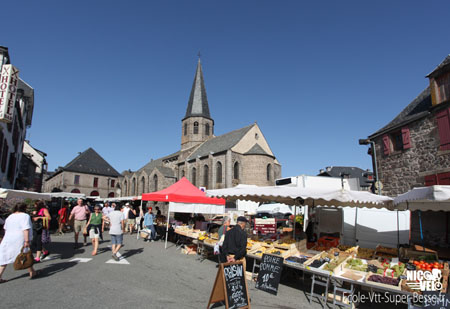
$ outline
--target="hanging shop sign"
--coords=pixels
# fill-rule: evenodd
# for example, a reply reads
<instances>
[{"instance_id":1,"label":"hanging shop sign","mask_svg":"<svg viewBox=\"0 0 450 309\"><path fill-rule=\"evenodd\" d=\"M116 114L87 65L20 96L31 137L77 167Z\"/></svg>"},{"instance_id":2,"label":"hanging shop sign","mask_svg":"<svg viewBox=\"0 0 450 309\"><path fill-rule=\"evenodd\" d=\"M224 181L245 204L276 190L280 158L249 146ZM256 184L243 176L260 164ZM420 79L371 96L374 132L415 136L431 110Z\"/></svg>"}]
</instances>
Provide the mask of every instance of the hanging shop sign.
<instances>
[{"instance_id":1,"label":"hanging shop sign","mask_svg":"<svg viewBox=\"0 0 450 309\"><path fill-rule=\"evenodd\" d=\"M0 76L0 120L7 123L11 123L13 121L14 109L19 79L19 70L12 65L3 65Z\"/></svg>"}]
</instances>

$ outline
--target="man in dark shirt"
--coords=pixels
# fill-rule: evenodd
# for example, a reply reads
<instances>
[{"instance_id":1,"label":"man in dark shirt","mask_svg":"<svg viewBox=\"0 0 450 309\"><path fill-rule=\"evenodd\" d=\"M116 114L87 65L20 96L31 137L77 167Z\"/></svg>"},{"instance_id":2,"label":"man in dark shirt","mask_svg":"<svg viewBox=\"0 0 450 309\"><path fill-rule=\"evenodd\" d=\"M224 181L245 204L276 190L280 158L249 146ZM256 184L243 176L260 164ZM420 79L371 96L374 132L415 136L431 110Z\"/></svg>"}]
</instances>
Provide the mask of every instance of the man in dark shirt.
<instances>
[{"instance_id":1,"label":"man in dark shirt","mask_svg":"<svg viewBox=\"0 0 450 309\"><path fill-rule=\"evenodd\" d=\"M247 239L247 235L244 229L248 221L246 217L241 216L237 218L237 224L230 230L226 234L224 242L222 247L221 260L222 263L228 262L243 261L244 270L245 270L246 264L245 259L246 253Z\"/></svg>"}]
</instances>

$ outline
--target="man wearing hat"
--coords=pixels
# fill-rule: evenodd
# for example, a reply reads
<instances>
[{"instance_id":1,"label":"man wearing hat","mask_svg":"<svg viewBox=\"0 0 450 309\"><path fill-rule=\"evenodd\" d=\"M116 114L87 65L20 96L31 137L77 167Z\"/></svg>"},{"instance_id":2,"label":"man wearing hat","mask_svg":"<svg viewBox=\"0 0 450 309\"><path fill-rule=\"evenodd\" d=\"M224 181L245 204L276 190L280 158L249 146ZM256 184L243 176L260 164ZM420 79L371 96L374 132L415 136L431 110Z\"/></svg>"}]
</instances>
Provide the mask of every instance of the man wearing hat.
<instances>
[{"instance_id":1,"label":"man wearing hat","mask_svg":"<svg viewBox=\"0 0 450 309\"><path fill-rule=\"evenodd\" d=\"M241 261L243 262L244 270L246 269L246 261L245 261L247 241L247 234L245 231L245 227L248 221L246 217L242 216L237 218L237 223L231 230L226 233L222 248L221 258L221 262L230 262Z\"/></svg>"}]
</instances>

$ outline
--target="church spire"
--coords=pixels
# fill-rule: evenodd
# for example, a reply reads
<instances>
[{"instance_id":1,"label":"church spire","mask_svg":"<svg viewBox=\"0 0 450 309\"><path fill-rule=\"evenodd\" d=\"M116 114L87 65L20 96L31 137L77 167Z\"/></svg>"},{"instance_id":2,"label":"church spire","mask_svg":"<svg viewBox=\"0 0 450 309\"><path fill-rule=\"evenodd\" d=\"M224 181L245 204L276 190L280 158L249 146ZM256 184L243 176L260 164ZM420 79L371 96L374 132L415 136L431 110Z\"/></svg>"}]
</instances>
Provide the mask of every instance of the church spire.
<instances>
[{"instance_id":1,"label":"church spire","mask_svg":"<svg viewBox=\"0 0 450 309\"><path fill-rule=\"evenodd\" d=\"M198 62L193 84L191 91L187 109L186 112L185 119L189 117L203 117L211 119L204 81L203 76L201 62L199 57Z\"/></svg>"}]
</instances>

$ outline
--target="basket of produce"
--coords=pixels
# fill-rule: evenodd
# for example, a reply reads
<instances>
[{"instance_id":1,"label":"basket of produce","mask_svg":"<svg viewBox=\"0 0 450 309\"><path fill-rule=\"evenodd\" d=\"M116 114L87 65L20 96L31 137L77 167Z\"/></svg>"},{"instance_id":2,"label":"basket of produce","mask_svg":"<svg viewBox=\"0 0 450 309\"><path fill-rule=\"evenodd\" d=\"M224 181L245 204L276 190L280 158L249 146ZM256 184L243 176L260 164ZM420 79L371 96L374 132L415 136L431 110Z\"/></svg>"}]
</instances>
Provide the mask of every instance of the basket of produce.
<instances>
[{"instance_id":1,"label":"basket of produce","mask_svg":"<svg viewBox=\"0 0 450 309\"><path fill-rule=\"evenodd\" d=\"M365 260L357 258L351 258L347 260L343 268L345 269L343 270L350 270L357 273L364 274L364 277L368 271L368 264L367 260Z\"/></svg>"},{"instance_id":2,"label":"basket of produce","mask_svg":"<svg viewBox=\"0 0 450 309\"><path fill-rule=\"evenodd\" d=\"M262 246L258 248L249 252L249 255L257 256L258 257L262 257L263 254L270 250L269 248L266 248Z\"/></svg>"},{"instance_id":3,"label":"basket of produce","mask_svg":"<svg viewBox=\"0 0 450 309\"><path fill-rule=\"evenodd\" d=\"M272 245L276 248L287 250L291 249L295 249L296 247L295 240L291 238L286 238L282 240L279 240Z\"/></svg>"}]
</instances>

